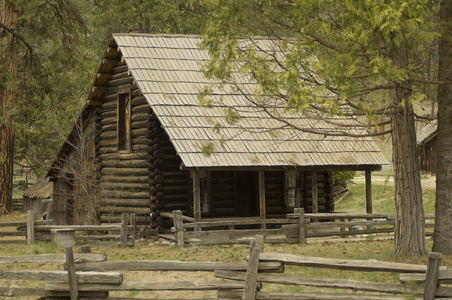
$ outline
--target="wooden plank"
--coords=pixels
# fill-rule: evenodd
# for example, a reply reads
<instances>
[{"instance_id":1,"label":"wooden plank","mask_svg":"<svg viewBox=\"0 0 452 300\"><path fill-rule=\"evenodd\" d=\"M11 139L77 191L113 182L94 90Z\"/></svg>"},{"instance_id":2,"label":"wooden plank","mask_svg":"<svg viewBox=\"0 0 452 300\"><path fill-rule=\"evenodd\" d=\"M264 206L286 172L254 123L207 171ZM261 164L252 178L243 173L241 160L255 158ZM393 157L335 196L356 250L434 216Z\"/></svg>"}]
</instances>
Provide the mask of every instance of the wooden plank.
<instances>
[{"instance_id":1,"label":"wooden plank","mask_svg":"<svg viewBox=\"0 0 452 300\"><path fill-rule=\"evenodd\" d=\"M120 245L121 247L125 247L127 245L128 227L128 214L126 213L122 213L121 218L121 230L120 234L121 238L120 241Z\"/></svg>"},{"instance_id":2,"label":"wooden plank","mask_svg":"<svg viewBox=\"0 0 452 300\"><path fill-rule=\"evenodd\" d=\"M393 219L395 218L395 214L377 214L355 213L316 213L318 214L312 213L305 213L305 217L307 218L314 219L374 219L378 218L389 219ZM298 216L292 213L286 214L287 219L288 218L298 218Z\"/></svg>"},{"instance_id":3,"label":"wooden plank","mask_svg":"<svg viewBox=\"0 0 452 300\"><path fill-rule=\"evenodd\" d=\"M192 223L184 223L184 228L188 229L189 228L202 227L200 228L209 227L227 226L231 225L235 226L244 225L259 225L263 223L268 224L297 224L299 220L279 219L265 219L265 220L258 218L259 219L247 218L241 219L230 219L226 220L208 221L203 221L196 224Z\"/></svg>"},{"instance_id":4,"label":"wooden plank","mask_svg":"<svg viewBox=\"0 0 452 300\"><path fill-rule=\"evenodd\" d=\"M258 274L258 282L288 285L310 286L324 288L345 289L349 289L363 291L396 294L404 294L408 293L421 295L423 292L423 286L412 286L399 283L379 282L367 282L354 280L331 278L313 278L297 276L274 275L268 274ZM245 281L245 273L236 271L219 270L215 272L215 277L233 280L238 280Z\"/></svg>"},{"instance_id":5,"label":"wooden plank","mask_svg":"<svg viewBox=\"0 0 452 300\"><path fill-rule=\"evenodd\" d=\"M27 245L30 245L34 243L35 238L34 233L35 233L34 226L34 214L33 210L28 210L27 213Z\"/></svg>"},{"instance_id":6,"label":"wooden plank","mask_svg":"<svg viewBox=\"0 0 452 300\"><path fill-rule=\"evenodd\" d=\"M26 240L0 240L0 244L22 244L26 245Z\"/></svg>"},{"instance_id":7,"label":"wooden plank","mask_svg":"<svg viewBox=\"0 0 452 300\"><path fill-rule=\"evenodd\" d=\"M35 230L38 231L49 231L53 229L65 229L79 231L88 231L107 230L109 231L114 230L118 230L122 229L120 224L115 224L117 225L41 225L35 226Z\"/></svg>"},{"instance_id":8,"label":"wooden plank","mask_svg":"<svg viewBox=\"0 0 452 300\"><path fill-rule=\"evenodd\" d=\"M256 293L256 300L264 300L287 299L291 299L330 300L351 300L355 299L360 300L406 300L406 296L373 295L365 294L367 295L347 293L341 294L321 293L311 292L264 292L260 291ZM219 291L217 295L221 297L240 298L240 292L232 291ZM413 299L414 300L423 299L418 297Z\"/></svg>"},{"instance_id":9,"label":"wooden plank","mask_svg":"<svg viewBox=\"0 0 452 300\"><path fill-rule=\"evenodd\" d=\"M27 288L7 287L0 287L0 296L5 297L14 297L35 296L46 296L48 293L44 290L46 289L38 288Z\"/></svg>"},{"instance_id":10,"label":"wooden plank","mask_svg":"<svg viewBox=\"0 0 452 300\"><path fill-rule=\"evenodd\" d=\"M28 296L56 297L63 297L67 298L69 296L68 292L57 292L47 291L43 288L29 288L7 287L0 287L0 296L9 298L12 297L16 298ZM106 297L105 292L80 292L80 298L78 299L84 299L82 297L90 297L90 299L98 299Z\"/></svg>"},{"instance_id":11,"label":"wooden plank","mask_svg":"<svg viewBox=\"0 0 452 300\"><path fill-rule=\"evenodd\" d=\"M53 281L68 281L68 272L64 271L56 271L34 270L0 270L0 279L21 280ZM123 277L121 273L117 272L76 272L77 283L98 283L115 284L119 284L123 282Z\"/></svg>"},{"instance_id":12,"label":"wooden plank","mask_svg":"<svg viewBox=\"0 0 452 300\"><path fill-rule=\"evenodd\" d=\"M94 262L89 262L76 264L75 269L81 271L115 271L119 270L126 271L204 271L227 270L247 270L247 262L196 262L176 261L160 260L162 261L145 260L140 261L116 261ZM282 264L279 262L259 262L259 272L283 272Z\"/></svg>"},{"instance_id":13,"label":"wooden plank","mask_svg":"<svg viewBox=\"0 0 452 300\"><path fill-rule=\"evenodd\" d=\"M75 274L74 256L72 247L66 247L65 250L66 260L66 264L68 276L68 280L70 295L70 299L73 300L77 300L78 298L78 291L77 282Z\"/></svg>"},{"instance_id":14,"label":"wooden plank","mask_svg":"<svg viewBox=\"0 0 452 300\"><path fill-rule=\"evenodd\" d=\"M118 235L104 234L100 234L98 235L76 235L75 238L77 240L120 240L122 236Z\"/></svg>"},{"instance_id":15,"label":"wooden plank","mask_svg":"<svg viewBox=\"0 0 452 300\"><path fill-rule=\"evenodd\" d=\"M312 188L312 212L314 213L318 213L318 194L317 177L317 171L315 168L312 172L311 185L312 185L311 190Z\"/></svg>"},{"instance_id":16,"label":"wooden plank","mask_svg":"<svg viewBox=\"0 0 452 300\"><path fill-rule=\"evenodd\" d=\"M394 225L394 220L374 220L366 221L362 220L364 221L349 221L331 222L327 222L311 223L310 222L309 227L315 227L319 229L324 229L329 227L348 226L346 227L355 226L369 226L369 225L373 227L375 226L390 225Z\"/></svg>"},{"instance_id":17,"label":"wooden plank","mask_svg":"<svg viewBox=\"0 0 452 300\"><path fill-rule=\"evenodd\" d=\"M200 191L200 187L199 170L194 170L192 171L193 177L193 198L194 222L200 222L201 220L201 202L200 197L201 199Z\"/></svg>"},{"instance_id":18,"label":"wooden plank","mask_svg":"<svg viewBox=\"0 0 452 300\"><path fill-rule=\"evenodd\" d=\"M426 277L424 295L423 300L431 300L435 299L436 290L438 285L439 269L442 259L442 254L440 253L431 252L428 256L428 264L427 266Z\"/></svg>"},{"instance_id":19,"label":"wooden plank","mask_svg":"<svg viewBox=\"0 0 452 300\"><path fill-rule=\"evenodd\" d=\"M184 247L184 232L182 216L182 211L178 210L174 210L176 211L173 211L174 219L173 217L174 225L174 226L176 230L176 242L178 247Z\"/></svg>"},{"instance_id":20,"label":"wooden plank","mask_svg":"<svg viewBox=\"0 0 452 300\"><path fill-rule=\"evenodd\" d=\"M424 273L414 273L412 274L400 274L400 281L404 283L409 282L407 281L413 282L413 281L420 284L424 284L425 282L426 274ZM444 269L439 271L438 283L441 284L451 284L452 282L452 269Z\"/></svg>"},{"instance_id":21,"label":"wooden plank","mask_svg":"<svg viewBox=\"0 0 452 300\"><path fill-rule=\"evenodd\" d=\"M189 297L192 295L188 295L186 296L191 298L180 298L180 296L176 299L173 298L172 300L237 300L237 298L216 298L218 297L212 298L203 298L205 297L199 298L193 298ZM132 297L134 298L120 297L113 297L109 296L108 299L109 300L151 300L148 298L140 298ZM154 298L153 296L152 300L171 300L167 298ZM78 298L81 300L92 300L92 298Z\"/></svg>"},{"instance_id":22,"label":"wooden plank","mask_svg":"<svg viewBox=\"0 0 452 300\"><path fill-rule=\"evenodd\" d=\"M237 300L237 298L216 298L218 297L212 298L193 298L189 297L192 295L188 295L186 296L191 298L180 298L180 296L176 299L173 298L173 300ZM108 299L109 300L149 300L149 298L140 298L132 297L134 298L118 297L113 297L109 296ZM170 300L167 298L154 298L153 296L152 300ZM92 298L81 298L79 297L80 300L92 300Z\"/></svg>"},{"instance_id":23,"label":"wooden plank","mask_svg":"<svg viewBox=\"0 0 452 300\"><path fill-rule=\"evenodd\" d=\"M259 192L259 204L260 218L265 220L266 218L266 204L265 185L265 176L264 169L260 169L258 172ZM267 224L263 223L261 225L261 229L265 229Z\"/></svg>"},{"instance_id":24,"label":"wooden plank","mask_svg":"<svg viewBox=\"0 0 452 300\"><path fill-rule=\"evenodd\" d=\"M245 277L245 282L244 291L242 296L242 300L254 300L255 298L257 283L258 270L259 256L263 250L264 242L264 237L261 235L257 235L254 241L251 242L250 254L249 257L247 271Z\"/></svg>"},{"instance_id":25,"label":"wooden plank","mask_svg":"<svg viewBox=\"0 0 452 300\"><path fill-rule=\"evenodd\" d=\"M366 212L369 214L373 213L372 212L372 187L371 174L371 170L370 168L366 168L365 173L365 177L366 195Z\"/></svg>"},{"instance_id":26,"label":"wooden plank","mask_svg":"<svg viewBox=\"0 0 452 300\"><path fill-rule=\"evenodd\" d=\"M162 212L161 211L160 216L170 218L174 218L173 214L174 214L174 210L173 213L164 212ZM187 216L183 216L182 214L182 219L185 221L190 222L194 222L194 218L192 218Z\"/></svg>"},{"instance_id":27,"label":"wooden plank","mask_svg":"<svg viewBox=\"0 0 452 300\"><path fill-rule=\"evenodd\" d=\"M261 234L266 236L265 241L273 237L280 237L284 235L287 237L289 235L293 236L297 236L298 228L292 229L253 229L231 230L222 230L200 231L184 232L185 241L190 241L195 242L198 240L203 240L212 239L220 242L228 240L233 240L241 238L246 238L253 239L256 234Z\"/></svg>"},{"instance_id":28,"label":"wooden plank","mask_svg":"<svg viewBox=\"0 0 452 300\"><path fill-rule=\"evenodd\" d=\"M207 290L230 289L243 289L243 283L214 281L175 281L171 282L124 282L120 285L98 284L79 284L78 287L79 291L159 291L166 290L170 291L189 290ZM70 286L66 283L47 283L45 289L55 291L68 291Z\"/></svg>"},{"instance_id":29,"label":"wooden plank","mask_svg":"<svg viewBox=\"0 0 452 300\"><path fill-rule=\"evenodd\" d=\"M425 272L428 266L420 265L401 263L397 263L381 261L348 260L346 259L335 259L315 257L303 256L289 254L271 253L263 253L259 256L261 261L274 261L281 262L288 265L293 265L311 267L325 268L347 270L351 270L371 272L388 272L411 273Z\"/></svg>"},{"instance_id":30,"label":"wooden plank","mask_svg":"<svg viewBox=\"0 0 452 300\"><path fill-rule=\"evenodd\" d=\"M316 232L308 232L306 233L306 237L319 237L338 236L353 235L364 234L385 233L390 233L394 231L393 228L375 228L371 229L356 230L348 231L342 231Z\"/></svg>"},{"instance_id":31,"label":"wooden plank","mask_svg":"<svg viewBox=\"0 0 452 300\"><path fill-rule=\"evenodd\" d=\"M19 263L37 263L60 262L66 262L65 254L40 254L38 255L30 255L18 256L4 257L0 257L0 264ZM83 253L75 254L75 263L98 262L102 262L107 260L106 254L99 254Z\"/></svg>"},{"instance_id":32,"label":"wooden plank","mask_svg":"<svg viewBox=\"0 0 452 300\"><path fill-rule=\"evenodd\" d=\"M305 234L304 219L304 209L302 208L295 208L295 212L294 213L299 215L299 221L298 225L299 235L299 244L305 244L306 242Z\"/></svg>"},{"instance_id":33,"label":"wooden plank","mask_svg":"<svg viewBox=\"0 0 452 300\"><path fill-rule=\"evenodd\" d=\"M27 233L24 231L3 231L5 232L0 232L0 237L4 237L9 236L7 237L18 236L25 236L23 237L27 236ZM25 239L24 241L26 242Z\"/></svg>"},{"instance_id":34,"label":"wooden plank","mask_svg":"<svg viewBox=\"0 0 452 300\"><path fill-rule=\"evenodd\" d=\"M27 226L27 222L25 221L13 221L9 222L2 222L0 223L0 227L18 227L22 226L25 227ZM48 220L44 221L34 221L35 225L48 225L53 224L53 220Z\"/></svg>"}]
</instances>

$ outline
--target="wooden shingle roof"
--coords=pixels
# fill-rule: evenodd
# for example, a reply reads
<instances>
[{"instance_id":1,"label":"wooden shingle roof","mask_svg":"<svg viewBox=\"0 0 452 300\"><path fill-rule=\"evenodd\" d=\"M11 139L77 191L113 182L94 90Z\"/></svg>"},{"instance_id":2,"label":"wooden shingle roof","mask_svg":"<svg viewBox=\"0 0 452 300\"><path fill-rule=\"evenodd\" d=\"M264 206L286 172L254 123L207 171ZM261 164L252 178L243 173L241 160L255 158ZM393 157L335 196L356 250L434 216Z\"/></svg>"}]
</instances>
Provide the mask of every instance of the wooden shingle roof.
<instances>
[{"instance_id":1,"label":"wooden shingle roof","mask_svg":"<svg viewBox=\"0 0 452 300\"><path fill-rule=\"evenodd\" d=\"M417 145L422 145L427 143L435 137L436 137L437 133L437 120L433 120L433 121L424 126L417 134L416 138L417 142Z\"/></svg>"},{"instance_id":2,"label":"wooden shingle roof","mask_svg":"<svg viewBox=\"0 0 452 300\"><path fill-rule=\"evenodd\" d=\"M283 167L370 166L374 167L389 163L371 138L336 136L326 136L297 130L271 117L261 109L252 106L243 94L228 87L216 90L211 97L215 100L212 108L199 106L198 93L203 87L209 84L209 80L204 77L201 70L203 65L209 58L207 51L197 48L202 39L197 36L133 34L114 34L112 42L117 45L136 83L159 119L163 128L169 136L185 167L213 168L218 167ZM302 128L332 128L331 124L320 119L315 120L306 118L303 114L286 112L283 107L274 107L273 112ZM233 107L240 116L238 123L229 126L225 120L225 107ZM241 82L241 88L251 91L254 84L245 78L236 75L236 80ZM208 156L204 155L200 149L207 144L215 145L215 154ZM219 134L212 129L216 124L223 124Z\"/></svg>"}]
</instances>

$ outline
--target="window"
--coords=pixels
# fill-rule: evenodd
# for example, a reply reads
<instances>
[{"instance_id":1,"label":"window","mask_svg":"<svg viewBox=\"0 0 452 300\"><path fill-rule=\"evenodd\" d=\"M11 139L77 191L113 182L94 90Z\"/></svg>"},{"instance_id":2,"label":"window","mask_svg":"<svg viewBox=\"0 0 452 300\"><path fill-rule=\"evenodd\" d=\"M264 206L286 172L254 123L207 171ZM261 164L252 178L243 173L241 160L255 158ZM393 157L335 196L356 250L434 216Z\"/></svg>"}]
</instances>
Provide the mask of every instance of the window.
<instances>
[{"instance_id":1,"label":"window","mask_svg":"<svg viewBox=\"0 0 452 300\"><path fill-rule=\"evenodd\" d=\"M199 171L199 183L200 195L201 209L201 213L210 213L211 211L211 189L210 172L208 171ZM193 203L194 198L193 193L193 174L194 173L190 172L190 182L191 182L189 190L190 194L188 198L190 202L191 207L193 208L194 204Z\"/></svg>"},{"instance_id":2,"label":"window","mask_svg":"<svg viewBox=\"0 0 452 300\"><path fill-rule=\"evenodd\" d=\"M118 96L117 107L118 117L117 126L118 150L130 150L131 144L130 146L131 136L131 94L129 90L128 92L124 93L119 93Z\"/></svg>"},{"instance_id":3,"label":"window","mask_svg":"<svg viewBox=\"0 0 452 300\"><path fill-rule=\"evenodd\" d=\"M210 172L208 171L200 171L200 178L199 176L200 181L200 185L201 205L201 212L204 213L209 213L211 209L210 200L211 200L210 193Z\"/></svg>"},{"instance_id":4,"label":"window","mask_svg":"<svg viewBox=\"0 0 452 300\"><path fill-rule=\"evenodd\" d=\"M303 184L303 172L295 170L291 170L286 172L286 198L285 200L286 208L297 208L302 207L303 189L302 190Z\"/></svg>"}]
</instances>

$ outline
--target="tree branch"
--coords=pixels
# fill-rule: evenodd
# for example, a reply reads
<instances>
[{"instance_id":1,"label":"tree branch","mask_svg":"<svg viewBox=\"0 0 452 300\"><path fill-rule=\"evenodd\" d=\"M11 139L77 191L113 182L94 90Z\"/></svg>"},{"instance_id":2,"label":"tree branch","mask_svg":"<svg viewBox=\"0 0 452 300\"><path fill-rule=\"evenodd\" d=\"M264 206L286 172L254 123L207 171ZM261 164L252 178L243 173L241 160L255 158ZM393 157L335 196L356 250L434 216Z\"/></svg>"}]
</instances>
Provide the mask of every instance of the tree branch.
<instances>
[{"instance_id":1,"label":"tree branch","mask_svg":"<svg viewBox=\"0 0 452 300\"><path fill-rule=\"evenodd\" d=\"M11 34L18 39L27 47L30 52L30 54L33 53L33 47L26 41L24 37L19 34L5 25L1 22L0 23L0 28L2 28L6 31Z\"/></svg>"},{"instance_id":2,"label":"tree branch","mask_svg":"<svg viewBox=\"0 0 452 300\"><path fill-rule=\"evenodd\" d=\"M420 83L431 84L439 85L452 84L452 81L441 81L431 80L423 79L413 78L409 78L408 81Z\"/></svg>"}]
</instances>

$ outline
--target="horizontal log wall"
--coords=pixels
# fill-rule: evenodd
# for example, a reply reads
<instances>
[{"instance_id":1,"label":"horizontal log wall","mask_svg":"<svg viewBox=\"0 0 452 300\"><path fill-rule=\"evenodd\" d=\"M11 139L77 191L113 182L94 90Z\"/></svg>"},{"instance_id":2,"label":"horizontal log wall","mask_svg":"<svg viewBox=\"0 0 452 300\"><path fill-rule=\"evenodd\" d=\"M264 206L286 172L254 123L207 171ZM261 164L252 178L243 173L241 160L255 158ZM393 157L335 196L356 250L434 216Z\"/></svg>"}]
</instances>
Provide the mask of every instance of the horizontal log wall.
<instances>
[{"instance_id":1,"label":"horizontal log wall","mask_svg":"<svg viewBox=\"0 0 452 300\"><path fill-rule=\"evenodd\" d=\"M152 139L149 135L149 121L153 115L150 106L135 84L133 78L128 71L127 64L118 61L112 71L112 75L107 83L107 89L102 99L102 110L99 121L101 128L97 149L98 160L101 167L101 178L99 183L100 195L100 221L104 223L115 223L121 220L121 213L151 214L151 204L149 191L151 182L154 177L151 157L149 155ZM118 91L127 89L131 90L131 137L129 151L118 151L117 131L118 113L117 109Z\"/></svg>"},{"instance_id":2,"label":"horizontal log wall","mask_svg":"<svg viewBox=\"0 0 452 300\"><path fill-rule=\"evenodd\" d=\"M332 173L325 171L323 172L317 172L318 202L318 212L334 212L334 201L332 192ZM304 180L303 189L303 207L306 212L312 212L312 172L307 172L305 171L303 175Z\"/></svg>"},{"instance_id":3,"label":"horizontal log wall","mask_svg":"<svg viewBox=\"0 0 452 300\"><path fill-rule=\"evenodd\" d=\"M235 216L235 205L234 176L233 172L229 171L213 171L210 173L211 177L211 189L212 207L213 211L216 216Z\"/></svg>"},{"instance_id":4,"label":"horizontal log wall","mask_svg":"<svg viewBox=\"0 0 452 300\"><path fill-rule=\"evenodd\" d=\"M266 211L267 215L278 214L285 214L285 172L281 171L275 171L273 172L265 172L265 187L266 207Z\"/></svg>"}]
</instances>

